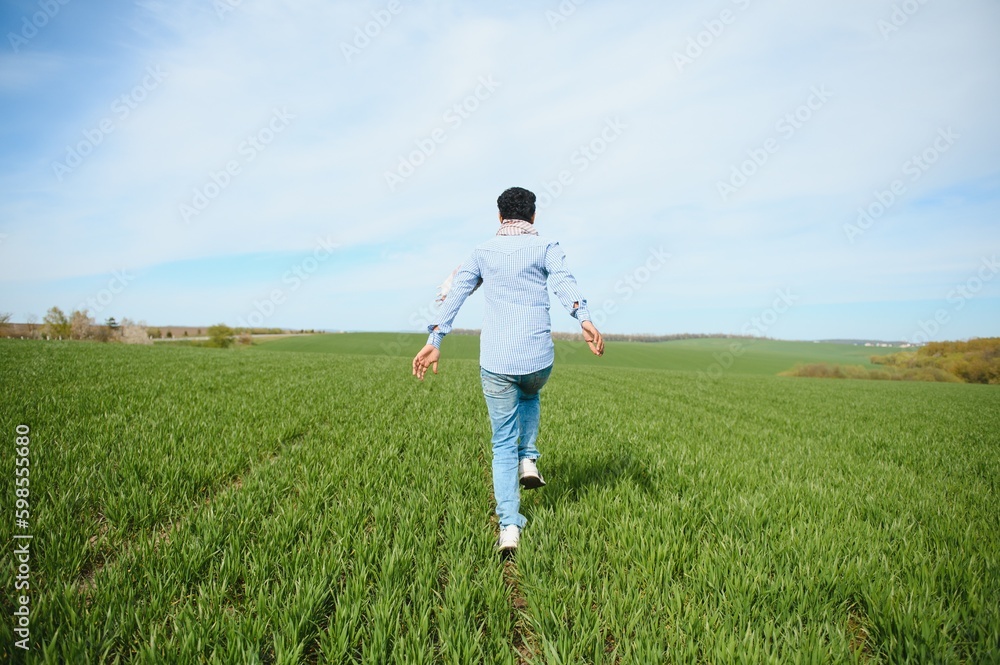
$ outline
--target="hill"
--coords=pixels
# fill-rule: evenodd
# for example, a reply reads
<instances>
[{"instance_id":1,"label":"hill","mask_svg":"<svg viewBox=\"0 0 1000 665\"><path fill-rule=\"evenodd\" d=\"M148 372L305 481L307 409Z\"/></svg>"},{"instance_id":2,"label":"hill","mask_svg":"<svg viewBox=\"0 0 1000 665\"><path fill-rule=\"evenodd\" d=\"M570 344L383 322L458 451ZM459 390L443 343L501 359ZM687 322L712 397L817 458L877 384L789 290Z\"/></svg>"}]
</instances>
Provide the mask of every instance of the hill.
<instances>
[{"instance_id":1,"label":"hill","mask_svg":"<svg viewBox=\"0 0 1000 665\"><path fill-rule=\"evenodd\" d=\"M874 367L870 362L869 357L900 351L897 347L876 348L830 343L708 338L649 343L643 342L608 342L603 358L594 357L583 342L556 340L557 364L692 371L715 377L725 374L756 375L775 375L800 363L822 363L853 364ZM262 350L319 353L371 355L412 358L425 342L426 336L422 334L394 333L344 333L318 335L267 341L260 345ZM447 336L442 345L443 362L453 359L478 359L480 338L470 335Z\"/></svg>"},{"instance_id":2,"label":"hill","mask_svg":"<svg viewBox=\"0 0 1000 665\"><path fill-rule=\"evenodd\" d=\"M43 662L492 663L659 663L664 662L997 663L1000 585L997 489L1000 485L1000 391L981 385L819 380L758 376L807 353L832 354L820 345L762 344L744 350L724 380L701 381L680 362L699 367L725 346L612 345L605 360L572 350L545 388L540 462L549 485L524 495L521 509L529 521L515 559L502 563L493 547L489 426L475 360L454 357L476 349L457 338L445 340L452 355L441 374L420 382L409 376L409 357L423 340L333 334L233 349L0 339L0 428L11 436L2 463L20 469L23 515L0 523L0 540L30 534L30 647ZM0 662L9 662L14 622L0 621ZM17 475L0 473L0 494L13 498ZM616 363L664 362L671 370L612 366ZM18 568L5 565L2 584L13 589ZM306 344L321 352L290 352L290 344ZM8 618L15 615L14 597L2 603Z\"/></svg>"}]
</instances>

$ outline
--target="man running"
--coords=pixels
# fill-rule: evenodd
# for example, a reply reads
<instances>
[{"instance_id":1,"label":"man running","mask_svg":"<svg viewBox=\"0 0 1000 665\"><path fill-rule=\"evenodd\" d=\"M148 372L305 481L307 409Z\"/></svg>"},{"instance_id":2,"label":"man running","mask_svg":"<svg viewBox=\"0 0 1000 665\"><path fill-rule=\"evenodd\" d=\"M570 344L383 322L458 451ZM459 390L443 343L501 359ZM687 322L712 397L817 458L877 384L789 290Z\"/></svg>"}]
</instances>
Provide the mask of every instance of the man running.
<instances>
[{"instance_id":1,"label":"man running","mask_svg":"<svg viewBox=\"0 0 1000 665\"><path fill-rule=\"evenodd\" d=\"M477 246L444 287L436 322L429 325L429 340L412 361L412 374L422 380L429 366L436 375L442 338L452 330L452 324L465 299L481 285L487 305L480 340L480 358L482 386L492 426L493 484L500 530L497 546L503 553L516 549L526 519L520 512L519 484L528 490L545 485L535 463L540 456L536 446L540 417L539 393L550 376L555 356L550 327L548 285L552 289L570 314L580 322L583 336L594 355L603 356L603 338L591 322L587 304L565 264L565 255L557 242L539 236L534 226L536 197L532 192L516 186L503 192L497 200L501 225L494 238Z\"/></svg>"}]
</instances>

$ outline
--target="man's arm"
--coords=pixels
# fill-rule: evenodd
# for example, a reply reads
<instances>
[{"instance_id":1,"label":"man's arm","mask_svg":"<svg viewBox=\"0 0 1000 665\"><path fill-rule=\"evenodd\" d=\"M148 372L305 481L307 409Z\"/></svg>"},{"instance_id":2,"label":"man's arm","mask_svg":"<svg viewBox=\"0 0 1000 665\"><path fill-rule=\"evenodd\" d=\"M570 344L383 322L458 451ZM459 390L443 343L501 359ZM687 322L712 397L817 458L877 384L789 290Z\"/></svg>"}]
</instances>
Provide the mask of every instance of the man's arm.
<instances>
[{"instance_id":1,"label":"man's arm","mask_svg":"<svg viewBox=\"0 0 1000 665\"><path fill-rule=\"evenodd\" d=\"M415 357L412 363L412 374L422 381L429 366L432 367L435 374L437 374L437 367L440 356L440 350L429 344L423 347Z\"/></svg>"},{"instance_id":2,"label":"man's arm","mask_svg":"<svg viewBox=\"0 0 1000 665\"><path fill-rule=\"evenodd\" d=\"M593 325L591 321L584 321L582 324L582 333L585 340L594 354L598 356L602 356L604 351L603 337Z\"/></svg>"},{"instance_id":3,"label":"man's arm","mask_svg":"<svg viewBox=\"0 0 1000 665\"><path fill-rule=\"evenodd\" d=\"M455 275L450 289L434 322L428 325L429 336L426 344L415 357L412 364L412 374L422 380L429 366L436 375L440 353L440 344L444 336L451 331L453 322L459 310L466 299L477 287L481 280L481 274L474 252L462 265Z\"/></svg>"},{"instance_id":4,"label":"man's arm","mask_svg":"<svg viewBox=\"0 0 1000 665\"><path fill-rule=\"evenodd\" d=\"M545 265L551 287L571 316L581 322L583 336L593 353L599 356L603 355L604 347L603 338L592 322L586 300L580 292L577 282L566 266L565 255L558 243L553 243L546 249Z\"/></svg>"},{"instance_id":5,"label":"man's arm","mask_svg":"<svg viewBox=\"0 0 1000 665\"><path fill-rule=\"evenodd\" d=\"M548 274L549 283L557 296L570 315L582 322L591 320L589 311L575 279L568 269L565 262L565 255L558 243L552 243L547 247L545 257L545 267Z\"/></svg>"}]
</instances>

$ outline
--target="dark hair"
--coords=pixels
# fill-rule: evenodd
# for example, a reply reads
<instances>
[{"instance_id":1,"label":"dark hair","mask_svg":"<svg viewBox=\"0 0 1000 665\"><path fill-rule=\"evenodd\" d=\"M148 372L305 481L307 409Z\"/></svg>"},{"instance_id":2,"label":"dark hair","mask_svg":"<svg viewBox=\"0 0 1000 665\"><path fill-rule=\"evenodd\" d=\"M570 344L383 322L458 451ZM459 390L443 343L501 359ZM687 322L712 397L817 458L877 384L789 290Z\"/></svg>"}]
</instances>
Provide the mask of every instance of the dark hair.
<instances>
[{"instance_id":1,"label":"dark hair","mask_svg":"<svg viewBox=\"0 0 1000 665\"><path fill-rule=\"evenodd\" d=\"M536 198L535 194L528 190L518 187L513 187L504 191L498 198L497 202L499 211L503 219L516 219L528 221L530 222L535 213L535 204Z\"/></svg>"}]
</instances>

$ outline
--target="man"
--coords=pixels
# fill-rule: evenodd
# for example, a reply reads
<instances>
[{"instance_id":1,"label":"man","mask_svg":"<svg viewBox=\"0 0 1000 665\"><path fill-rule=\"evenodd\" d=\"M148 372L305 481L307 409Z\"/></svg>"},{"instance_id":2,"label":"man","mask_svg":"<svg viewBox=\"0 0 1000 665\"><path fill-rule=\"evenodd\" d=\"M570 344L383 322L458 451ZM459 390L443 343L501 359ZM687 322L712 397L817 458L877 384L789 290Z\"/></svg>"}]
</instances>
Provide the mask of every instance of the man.
<instances>
[{"instance_id":1,"label":"man","mask_svg":"<svg viewBox=\"0 0 1000 665\"><path fill-rule=\"evenodd\" d=\"M413 359L412 374L422 380L429 366L436 375L442 337L451 331L454 319L466 298L481 285L487 305L482 329L480 362L482 386L492 425L494 495L500 530L497 546L503 553L516 549L526 519L519 511L519 484L529 490L545 484L535 462L540 456L536 446L540 415L539 393L549 377L555 357L550 325L548 286L552 288L568 312L581 323L583 335L594 355L603 356L603 338L591 322L587 304L565 264L565 255L557 242L540 237L534 227L536 195L517 186L504 191L497 200L501 225L494 238L478 246L453 275L443 288L443 301L435 323L430 324L428 342Z\"/></svg>"}]
</instances>

